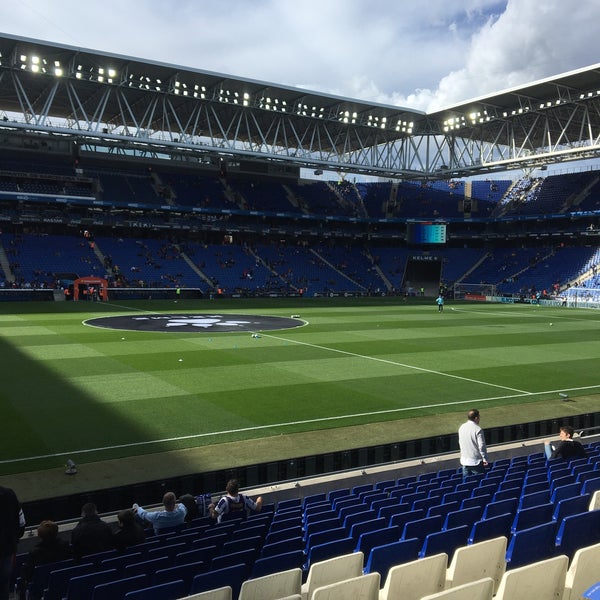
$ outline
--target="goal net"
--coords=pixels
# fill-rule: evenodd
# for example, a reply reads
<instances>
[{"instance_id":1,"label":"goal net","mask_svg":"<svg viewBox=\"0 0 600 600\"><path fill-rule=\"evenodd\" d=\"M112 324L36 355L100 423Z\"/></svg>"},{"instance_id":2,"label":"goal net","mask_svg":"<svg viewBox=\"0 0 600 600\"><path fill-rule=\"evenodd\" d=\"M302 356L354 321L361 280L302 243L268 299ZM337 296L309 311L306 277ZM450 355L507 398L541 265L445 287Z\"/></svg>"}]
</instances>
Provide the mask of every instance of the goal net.
<instances>
[{"instance_id":1,"label":"goal net","mask_svg":"<svg viewBox=\"0 0 600 600\"><path fill-rule=\"evenodd\" d=\"M600 288L592 288L572 287L574 288L569 288L561 293L561 297L565 300L566 306L580 308L600 308Z\"/></svg>"},{"instance_id":2,"label":"goal net","mask_svg":"<svg viewBox=\"0 0 600 600\"><path fill-rule=\"evenodd\" d=\"M497 289L495 284L474 284L456 283L453 288L455 299L464 299L470 295L477 296L497 296Z\"/></svg>"}]
</instances>

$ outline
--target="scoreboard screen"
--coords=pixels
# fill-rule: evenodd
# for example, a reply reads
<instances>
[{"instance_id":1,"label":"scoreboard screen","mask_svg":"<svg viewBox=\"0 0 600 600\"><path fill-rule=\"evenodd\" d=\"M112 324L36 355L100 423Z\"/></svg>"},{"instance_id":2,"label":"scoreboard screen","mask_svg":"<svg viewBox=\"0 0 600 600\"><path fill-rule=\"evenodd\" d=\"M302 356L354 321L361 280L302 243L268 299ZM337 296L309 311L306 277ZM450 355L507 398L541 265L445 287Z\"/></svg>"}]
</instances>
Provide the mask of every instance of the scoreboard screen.
<instances>
[{"instance_id":1,"label":"scoreboard screen","mask_svg":"<svg viewBox=\"0 0 600 600\"><path fill-rule=\"evenodd\" d=\"M422 222L420 223L407 223L407 242L410 244L446 244L446 223L428 223Z\"/></svg>"}]
</instances>

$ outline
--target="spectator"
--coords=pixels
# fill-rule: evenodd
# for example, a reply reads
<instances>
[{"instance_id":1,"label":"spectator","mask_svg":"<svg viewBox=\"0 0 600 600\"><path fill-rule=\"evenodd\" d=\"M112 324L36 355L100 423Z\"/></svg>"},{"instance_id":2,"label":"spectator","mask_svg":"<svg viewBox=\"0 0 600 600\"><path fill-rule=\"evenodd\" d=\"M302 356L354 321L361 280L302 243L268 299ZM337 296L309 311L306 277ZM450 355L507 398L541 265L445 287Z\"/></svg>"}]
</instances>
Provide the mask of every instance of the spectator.
<instances>
[{"instance_id":1,"label":"spectator","mask_svg":"<svg viewBox=\"0 0 600 600\"><path fill-rule=\"evenodd\" d=\"M194 519L200 516L200 512L196 498L191 494L184 494L177 500L185 506L186 510L186 514L185 521L189 523Z\"/></svg>"},{"instance_id":2,"label":"spectator","mask_svg":"<svg viewBox=\"0 0 600 600\"><path fill-rule=\"evenodd\" d=\"M480 474L484 473L488 463L486 443L483 431L479 425L480 417L480 412L476 409L471 409L467 415L467 421L460 426L458 432L460 452L460 461L463 471L463 477L475 474Z\"/></svg>"},{"instance_id":3,"label":"spectator","mask_svg":"<svg viewBox=\"0 0 600 600\"><path fill-rule=\"evenodd\" d=\"M585 458L587 454L585 449L579 441L573 440L574 429L571 426L565 425L560 427L559 434L560 442L556 444L548 441L544 442L544 450L545 454L548 459L560 458L568 460L572 458Z\"/></svg>"},{"instance_id":4,"label":"spectator","mask_svg":"<svg viewBox=\"0 0 600 600\"><path fill-rule=\"evenodd\" d=\"M118 514L118 529L114 534L114 545L116 549L122 551L131 546L144 542L146 537L144 530L140 523L136 519L133 509L123 509Z\"/></svg>"},{"instance_id":5,"label":"spectator","mask_svg":"<svg viewBox=\"0 0 600 600\"><path fill-rule=\"evenodd\" d=\"M247 516L247 512L251 510L259 512L262 508L262 497L259 496L255 501L249 497L239 493L239 482L235 478L228 481L226 488L226 495L221 498L216 505L210 504L208 508L211 516L220 522L240 516L244 518Z\"/></svg>"},{"instance_id":6,"label":"spectator","mask_svg":"<svg viewBox=\"0 0 600 600\"><path fill-rule=\"evenodd\" d=\"M71 536L71 543L74 556L79 560L83 556L105 551L113 548L113 535L111 527L99 517L96 505L90 502L83 505L82 510L82 518L73 530Z\"/></svg>"},{"instance_id":7,"label":"spectator","mask_svg":"<svg viewBox=\"0 0 600 600\"><path fill-rule=\"evenodd\" d=\"M133 505L133 509L136 515L142 520L151 523L156 534L165 529L175 528L184 524L187 511L185 507L182 503L177 503L175 494L172 492L166 492L163 497L164 510L152 511L148 511L136 504Z\"/></svg>"},{"instance_id":8,"label":"spectator","mask_svg":"<svg viewBox=\"0 0 600 600\"><path fill-rule=\"evenodd\" d=\"M11 574L18 543L18 541L23 535L25 527L25 519L20 504L16 495L12 489L0 486L0 600L8 600Z\"/></svg>"},{"instance_id":9,"label":"spectator","mask_svg":"<svg viewBox=\"0 0 600 600\"><path fill-rule=\"evenodd\" d=\"M19 591L19 598L25 599L27 585L32 580L36 564L37 565L50 563L68 559L72 556L70 545L67 541L59 537L59 530L58 526L54 521L46 520L40 523L37 529L38 542L30 551L21 568L21 577Z\"/></svg>"}]
</instances>

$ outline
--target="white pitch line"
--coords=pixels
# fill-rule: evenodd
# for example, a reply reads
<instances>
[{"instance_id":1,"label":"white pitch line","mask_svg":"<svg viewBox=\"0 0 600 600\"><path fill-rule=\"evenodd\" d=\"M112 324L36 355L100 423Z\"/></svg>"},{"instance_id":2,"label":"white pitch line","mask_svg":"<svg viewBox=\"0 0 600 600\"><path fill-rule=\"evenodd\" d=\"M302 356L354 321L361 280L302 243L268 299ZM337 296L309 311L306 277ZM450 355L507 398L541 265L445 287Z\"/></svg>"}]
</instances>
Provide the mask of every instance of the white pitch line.
<instances>
[{"instance_id":1,"label":"white pitch line","mask_svg":"<svg viewBox=\"0 0 600 600\"><path fill-rule=\"evenodd\" d=\"M478 380L425 368L367 355L360 354L301 341L279 337L274 335L261 333L262 336L271 338L289 343L297 344L328 351L338 353L363 359L403 367L409 369L447 377L478 384L502 389L515 392L524 395L532 394L530 392L511 387Z\"/></svg>"},{"instance_id":2,"label":"white pitch line","mask_svg":"<svg viewBox=\"0 0 600 600\"><path fill-rule=\"evenodd\" d=\"M7 464L84 454L165 443L242 433L324 422L340 421L354 418L406 412L432 408L447 407L468 404L476 404L490 401L511 399L526 396L539 396L600 388L599 385L567 389L549 390L533 393L526 393L466 400L391 409L311 419L234 429L152 440L102 447L67 451L56 453L11 459L1 460L0 464Z\"/></svg>"}]
</instances>

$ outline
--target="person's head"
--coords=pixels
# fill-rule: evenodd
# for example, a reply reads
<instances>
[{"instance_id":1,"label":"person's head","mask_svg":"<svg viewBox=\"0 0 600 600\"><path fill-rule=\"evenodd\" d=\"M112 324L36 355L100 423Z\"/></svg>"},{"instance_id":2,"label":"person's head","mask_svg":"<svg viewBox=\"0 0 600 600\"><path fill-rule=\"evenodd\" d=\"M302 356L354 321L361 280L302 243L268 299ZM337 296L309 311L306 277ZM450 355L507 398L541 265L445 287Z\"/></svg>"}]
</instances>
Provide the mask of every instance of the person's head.
<instances>
[{"instance_id":1,"label":"person's head","mask_svg":"<svg viewBox=\"0 0 600 600\"><path fill-rule=\"evenodd\" d=\"M235 496L238 494L239 490L239 483L237 479L232 479L227 482L226 488L226 492L230 495Z\"/></svg>"},{"instance_id":2,"label":"person's head","mask_svg":"<svg viewBox=\"0 0 600 600\"><path fill-rule=\"evenodd\" d=\"M89 503L84 504L82 508L82 516L85 517L92 517L97 515L98 514L96 505L91 502L87 502Z\"/></svg>"},{"instance_id":3,"label":"person's head","mask_svg":"<svg viewBox=\"0 0 600 600\"><path fill-rule=\"evenodd\" d=\"M574 432L574 428L568 425L564 425L560 427L559 433L559 437L562 439L572 439Z\"/></svg>"},{"instance_id":4,"label":"person's head","mask_svg":"<svg viewBox=\"0 0 600 600\"><path fill-rule=\"evenodd\" d=\"M163 503L167 511L171 511L175 509L176 503L176 495L172 492L166 492L163 497Z\"/></svg>"},{"instance_id":5,"label":"person's head","mask_svg":"<svg viewBox=\"0 0 600 600\"><path fill-rule=\"evenodd\" d=\"M121 527L126 527L130 526L134 523L135 517L134 513L132 509L123 509L118 514L118 522Z\"/></svg>"},{"instance_id":6,"label":"person's head","mask_svg":"<svg viewBox=\"0 0 600 600\"><path fill-rule=\"evenodd\" d=\"M44 541L49 541L57 538L58 534L58 527L56 523L52 521L48 520L43 520L39 525L37 529L37 534L40 539Z\"/></svg>"},{"instance_id":7,"label":"person's head","mask_svg":"<svg viewBox=\"0 0 600 600\"><path fill-rule=\"evenodd\" d=\"M480 414L478 410L476 409L470 409L467 415L468 420L478 423L480 419Z\"/></svg>"}]
</instances>

